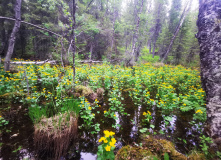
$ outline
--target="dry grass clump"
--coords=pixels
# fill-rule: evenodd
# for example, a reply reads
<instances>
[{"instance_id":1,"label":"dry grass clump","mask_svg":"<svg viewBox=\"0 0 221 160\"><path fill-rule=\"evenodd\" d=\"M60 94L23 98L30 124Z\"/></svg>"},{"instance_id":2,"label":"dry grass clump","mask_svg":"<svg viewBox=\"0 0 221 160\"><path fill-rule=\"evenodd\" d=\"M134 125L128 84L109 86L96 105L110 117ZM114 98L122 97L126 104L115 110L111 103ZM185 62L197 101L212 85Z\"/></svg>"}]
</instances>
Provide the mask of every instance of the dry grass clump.
<instances>
[{"instance_id":1,"label":"dry grass clump","mask_svg":"<svg viewBox=\"0 0 221 160\"><path fill-rule=\"evenodd\" d=\"M75 92L81 94L79 95L86 97L84 96L88 96L93 93L94 93L92 89L88 87L81 85L79 85L75 87Z\"/></svg>"},{"instance_id":2,"label":"dry grass clump","mask_svg":"<svg viewBox=\"0 0 221 160\"><path fill-rule=\"evenodd\" d=\"M159 67L163 67L164 65L164 63L158 62L152 64L153 66L158 68Z\"/></svg>"},{"instance_id":3,"label":"dry grass clump","mask_svg":"<svg viewBox=\"0 0 221 160\"><path fill-rule=\"evenodd\" d=\"M54 159L59 159L61 156L66 154L70 145L71 141L75 138L76 138L77 132L77 120L76 116L73 112L71 113L65 112L65 113L57 115L54 116L49 118L43 117L40 121L39 123L35 124L34 129L35 129L34 136L34 140L35 148L39 154L40 153L44 152L42 153L50 154L53 158Z\"/></svg>"}]
</instances>

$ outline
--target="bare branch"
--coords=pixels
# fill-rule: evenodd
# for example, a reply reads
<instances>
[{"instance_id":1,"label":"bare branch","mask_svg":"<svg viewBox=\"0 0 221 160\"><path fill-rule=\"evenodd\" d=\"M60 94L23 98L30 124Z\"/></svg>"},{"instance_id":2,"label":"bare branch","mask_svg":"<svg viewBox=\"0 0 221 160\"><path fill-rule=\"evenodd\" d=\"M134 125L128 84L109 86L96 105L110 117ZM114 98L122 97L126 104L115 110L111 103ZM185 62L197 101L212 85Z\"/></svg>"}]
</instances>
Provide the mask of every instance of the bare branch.
<instances>
[{"instance_id":1,"label":"bare branch","mask_svg":"<svg viewBox=\"0 0 221 160\"><path fill-rule=\"evenodd\" d=\"M63 36L52 31L45 28L40 27L34 24L24 21L19 21L22 23L27 24L34 27L38 28L38 29L46 31L55 35L59 37L63 37ZM17 20L13 18L0 16L0 19L5 19L15 21Z\"/></svg>"}]
</instances>

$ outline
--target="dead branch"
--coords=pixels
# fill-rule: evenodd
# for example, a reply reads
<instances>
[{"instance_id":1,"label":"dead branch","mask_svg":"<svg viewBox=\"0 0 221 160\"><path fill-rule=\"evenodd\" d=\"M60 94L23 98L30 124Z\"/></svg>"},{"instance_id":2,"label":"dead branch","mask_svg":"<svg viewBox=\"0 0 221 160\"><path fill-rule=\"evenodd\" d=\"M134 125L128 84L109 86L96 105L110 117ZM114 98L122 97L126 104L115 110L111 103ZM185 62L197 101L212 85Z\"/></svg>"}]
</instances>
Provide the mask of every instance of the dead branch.
<instances>
[{"instance_id":1,"label":"dead branch","mask_svg":"<svg viewBox=\"0 0 221 160\"><path fill-rule=\"evenodd\" d=\"M26 24L27 24L34 27L38 28L38 29L46 31L55 35L59 37L63 37L63 36L52 31L45 28L40 27L34 24L24 21L21 20L20 22ZM0 16L0 19L5 19L15 21L17 20L13 18Z\"/></svg>"}]
</instances>

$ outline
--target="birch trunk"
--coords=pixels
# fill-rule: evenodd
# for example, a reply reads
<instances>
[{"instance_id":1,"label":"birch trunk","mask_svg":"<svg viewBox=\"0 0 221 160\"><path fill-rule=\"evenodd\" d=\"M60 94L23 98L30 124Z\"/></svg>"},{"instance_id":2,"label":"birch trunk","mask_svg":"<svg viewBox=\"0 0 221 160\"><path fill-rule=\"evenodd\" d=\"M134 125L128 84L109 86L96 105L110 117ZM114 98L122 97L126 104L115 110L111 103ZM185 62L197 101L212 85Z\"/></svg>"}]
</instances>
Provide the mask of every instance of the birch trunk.
<instances>
[{"instance_id":1,"label":"birch trunk","mask_svg":"<svg viewBox=\"0 0 221 160\"><path fill-rule=\"evenodd\" d=\"M177 34L178 34L181 27L185 19L187 13L187 9L189 5L190 3L191 5L192 0L189 0L187 3L186 7L185 8L181 17L179 25L176 27L176 30L172 38L166 53L164 54L162 60L161 59L162 64L167 57L173 45L173 43L176 38Z\"/></svg>"},{"instance_id":2,"label":"birch trunk","mask_svg":"<svg viewBox=\"0 0 221 160\"><path fill-rule=\"evenodd\" d=\"M23 0L16 0L15 9L14 8L15 14L15 19L16 19L12 32L10 36L9 42L8 49L5 59L4 67L5 71L9 71L10 67L10 62L14 49L15 42L16 38L16 34L18 31L20 27L21 21L21 1Z\"/></svg>"},{"instance_id":3,"label":"birch trunk","mask_svg":"<svg viewBox=\"0 0 221 160\"><path fill-rule=\"evenodd\" d=\"M198 39L200 46L201 73L202 85L206 93L207 109L207 121L208 127L210 131L210 135L213 139L215 144L219 144L219 148L221 151L221 144L220 146L221 138L221 39L220 41L221 33L221 0L200 0L200 4L199 13L197 24L198 28L198 33L196 36Z\"/></svg>"}]
</instances>

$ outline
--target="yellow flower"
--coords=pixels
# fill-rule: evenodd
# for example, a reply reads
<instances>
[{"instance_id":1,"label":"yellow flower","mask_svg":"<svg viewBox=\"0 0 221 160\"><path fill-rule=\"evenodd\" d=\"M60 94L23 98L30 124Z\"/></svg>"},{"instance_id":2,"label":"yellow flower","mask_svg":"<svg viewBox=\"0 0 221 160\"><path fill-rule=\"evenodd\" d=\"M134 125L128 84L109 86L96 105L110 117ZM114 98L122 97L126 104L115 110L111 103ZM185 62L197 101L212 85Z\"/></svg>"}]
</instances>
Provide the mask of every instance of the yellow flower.
<instances>
[{"instance_id":1,"label":"yellow flower","mask_svg":"<svg viewBox=\"0 0 221 160\"><path fill-rule=\"evenodd\" d=\"M111 136L115 135L115 133L111 131L112 132L109 132L110 137Z\"/></svg>"},{"instance_id":2,"label":"yellow flower","mask_svg":"<svg viewBox=\"0 0 221 160\"><path fill-rule=\"evenodd\" d=\"M108 140L106 139L104 139L104 143L108 143Z\"/></svg>"},{"instance_id":3,"label":"yellow flower","mask_svg":"<svg viewBox=\"0 0 221 160\"><path fill-rule=\"evenodd\" d=\"M104 111L104 115L106 112L108 111Z\"/></svg>"},{"instance_id":4,"label":"yellow flower","mask_svg":"<svg viewBox=\"0 0 221 160\"><path fill-rule=\"evenodd\" d=\"M200 109L195 112L197 113L203 114L203 113Z\"/></svg>"},{"instance_id":5,"label":"yellow flower","mask_svg":"<svg viewBox=\"0 0 221 160\"><path fill-rule=\"evenodd\" d=\"M106 151L110 151L111 147L111 146L108 145L105 147Z\"/></svg>"},{"instance_id":6,"label":"yellow flower","mask_svg":"<svg viewBox=\"0 0 221 160\"><path fill-rule=\"evenodd\" d=\"M151 112L147 111L150 116L151 114Z\"/></svg>"},{"instance_id":7,"label":"yellow flower","mask_svg":"<svg viewBox=\"0 0 221 160\"><path fill-rule=\"evenodd\" d=\"M146 115L148 114L145 112L143 112L144 117Z\"/></svg>"},{"instance_id":8,"label":"yellow flower","mask_svg":"<svg viewBox=\"0 0 221 160\"><path fill-rule=\"evenodd\" d=\"M90 110L91 110L91 107L87 108Z\"/></svg>"},{"instance_id":9,"label":"yellow flower","mask_svg":"<svg viewBox=\"0 0 221 160\"><path fill-rule=\"evenodd\" d=\"M108 130L104 130L105 137L109 137L110 133Z\"/></svg>"},{"instance_id":10,"label":"yellow flower","mask_svg":"<svg viewBox=\"0 0 221 160\"><path fill-rule=\"evenodd\" d=\"M107 139L105 137L101 137L98 142L102 142L103 141Z\"/></svg>"},{"instance_id":11,"label":"yellow flower","mask_svg":"<svg viewBox=\"0 0 221 160\"><path fill-rule=\"evenodd\" d=\"M116 139L115 138L111 138L110 146L115 147Z\"/></svg>"},{"instance_id":12,"label":"yellow flower","mask_svg":"<svg viewBox=\"0 0 221 160\"><path fill-rule=\"evenodd\" d=\"M109 144L111 147L115 147L115 143L114 142L110 142Z\"/></svg>"}]
</instances>

